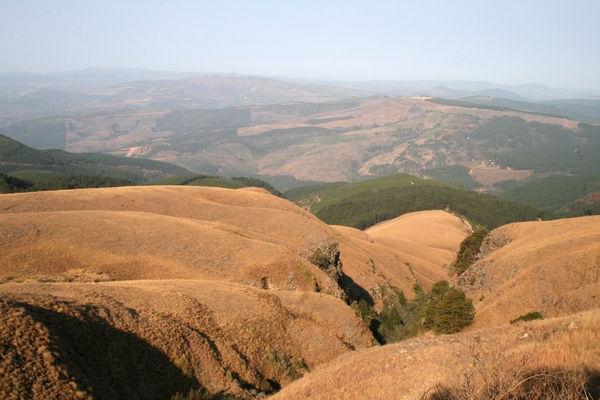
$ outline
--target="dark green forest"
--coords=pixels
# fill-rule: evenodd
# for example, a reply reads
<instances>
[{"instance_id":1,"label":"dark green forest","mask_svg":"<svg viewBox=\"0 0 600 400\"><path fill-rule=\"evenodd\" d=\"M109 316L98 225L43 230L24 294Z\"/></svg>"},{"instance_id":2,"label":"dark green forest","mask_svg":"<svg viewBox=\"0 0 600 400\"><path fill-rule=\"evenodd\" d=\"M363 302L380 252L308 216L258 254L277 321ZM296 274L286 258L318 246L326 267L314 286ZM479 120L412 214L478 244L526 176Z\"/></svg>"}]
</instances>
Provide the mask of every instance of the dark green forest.
<instances>
[{"instance_id":1,"label":"dark green forest","mask_svg":"<svg viewBox=\"0 0 600 400\"><path fill-rule=\"evenodd\" d=\"M282 194L268 183L262 180L254 178L240 177L223 178L204 174L192 174L189 175L174 177L156 181L149 183L149 185L178 185L201 186L218 187L236 189L246 187L255 187L262 188L279 197L282 197Z\"/></svg>"},{"instance_id":2,"label":"dark green forest","mask_svg":"<svg viewBox=\"0 0 600 400\"><path fill-rule=\"evenodd\" d=\"M422 177L448 183L453 185L469 189L473 189L483 186L469 174L469 168L459 165L453 165L451 166L442 167L434 169L422 170L419 173Z\"/></svg>"},{"instance_id":3,"label":"dark green forest","mask_svg":"<svg viewBox=\"0 0 600 400\"><path fill-rule=\"evenodd\" d=\"M153 180L180 175L191 174L187 169L168 163L153 160L121 157L104 154L90 153L73 154L62 150L37 150L0 134L0 173L9 174L21 171L44 171L57 173L65 175L88 175L108 177L129 180L141 184Z\"/></svg>"},{"instance_id":4,"label":"dark green forest","mask_svg":"<svg viewBox=\"0 0 600 400\"><path fill-rule=\"evenodd\" d=\"M12 193L32 191L124 186L142 185L146 184L211 186L229 188L256 187L264 188L275 195L281 196L280 192L261 179L241 177L225 178L200 174L191 174L188 170L172 164L153 160L121 157L97 153L86 153L74 154L59 150L37 150L4 136L0 135L0 193Z\"/></svg>"},{"instance_id":5,"label":"dark green forest","mask_svg":"<svg viewBox=\"0 0 600 400\"><path fill-rule=\"evenodd\" d=\"M381 312L377 313L369 307L365 300L354 302L350 305L370 328L379 342L383 344L397 342L418 336L421 332L432 331L436 334L450 334L460 332L463 328L472 324L475 312L472 300L468 298L462 290L451 288L448 282L444 280L434 284L430 292L426 293L420 284L416 283L413 287L414 296L413 300L407 300L404 292L395 288L384 298L384 305Z\"/></svg>"},{"instance_id":6,"label":"dark green forest","mask_svg":"<svg viewBox=\"0 0 600 400\"><path fill-rule=\"evenodd\" d=\"M555 176L539 179L523 185L508 190L503 193L498 194L499 198L521 203L530 204L549 211L558 211L562 209L575 207L573 203L591 193L600 192L600 173L592 173L575 176Z\"/></svg>"},{"instance_id":7,"label":"dark green forest","mask_svg":"<svg viewBox=\"0 0 600 400\"><path fill-rule=\"evenodd\" d=\"M511 202L492 195L481 194L465 189L454 187L408 186L381 189L377 191L366 191L349 196L338 202L318 211L315 216L329 224L352 226L361 230L385 220L391 219L410 212L429 210L448 210L468 218L472 222L480 225L490 230L508 223L552 218L552 214L533 206Z\"/></svg>"}]
</instances>

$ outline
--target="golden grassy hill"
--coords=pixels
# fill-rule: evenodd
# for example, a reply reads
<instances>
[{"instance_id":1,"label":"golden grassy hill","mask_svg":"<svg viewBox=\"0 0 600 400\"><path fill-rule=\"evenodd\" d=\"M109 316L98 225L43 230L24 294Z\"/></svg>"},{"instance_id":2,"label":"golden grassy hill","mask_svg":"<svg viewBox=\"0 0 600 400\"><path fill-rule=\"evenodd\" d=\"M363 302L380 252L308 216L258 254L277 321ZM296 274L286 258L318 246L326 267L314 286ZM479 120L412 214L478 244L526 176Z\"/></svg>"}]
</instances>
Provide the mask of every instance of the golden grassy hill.
<instances>
[{"instance_id":1,"label":"golden grassy hill","mask_svg":"<svg viewBox=\"0 0 600 400\"><path fill-rule=\"evenodd\" d=\"M335 241L328 226L290 203L263 191L192 187L126 187L119 188L42 192L1 196L0 225L1 256L4 261L0 271L3 280L27 278L47 280L57 275L69 281L90 274L101 275L100 279L216 279L284 290L315 290L316 284L322 291L340 296L340 290L335 281L308 260L317 249L328 250Z\"/></svg>"},{"instance_id":2,"label":"golden grassy hill","mask_svg":"<svg viewBox=\"0 0 600 400\"><path fill-rule=\"evenodd\" d=\"M489 235L482 247L484 255L458 279L458 284L474 301L477 313L472 330L502 325L530 312L540 312L547 317L563 316L581 311L600 307L600 216L569 219L516 223L498 228Z\"/></svg>"},{"instance_id":3,"label":"golden grassy hill","mask_svg":"<svg viewBox=\"0 0 600 400\"><path fill-rule=\"evenodd\" d=\"M453 263L462 241L472 230L469 223L450 213L438 210L410 213L374 226L364 230L375 242L393 249L402 254L401 260L411 265L421 284L428 289L434 283L442 279L447 279L447 267Z\"/></svg>"},{"instance_id":4,"label":"golden grassy hill","mask_svg":"<svg viewBox=\"0 0 600 400\"><path fill-rule=\"evenodd\" d=\"M594 310L566 317L518 324L472 333L464 333L434 337L430 335L395 344L347 353L313 371L276 394L272 399L361 399L435 399L451 397L421 397L437 385L452 389L457 393L464 388L468 399L513 398L509 397L494 397L494 389L497 394L514 387L523 381L539 384L535 390L547 395L559 379L565 383L572 383L574 387L570 389L574 397L569 397L566 389L556 397L538 397L542 398L579 399L584 398L580 390L583 386L596 397L600 395L600 354L598 350L598 338L600 334L600 311ZM532 375L537 375L539 380L526 380Z\"/></svg>"},{"instance_id":5,"label":"golden grassy hill","mask_svg":"<svg viewBox=\"0 0 600 400\"><path fill-rule=\"evenodd\" d=\"M373 336L348 306L332 296L305 292L272 292L235 284L198 280L178 281L128 281L105 283L12 283L0 285L0 341L2 350L0 388L0 398L71 398L117 399L122 398L170 398L173 394L203 387L210 392L249 398L263 391L269 392L289 383L316 366L352 349L372 346Z\"/></svg>"},{"instance_id":6,"label":"golden grassy hill","mask_svg":"<svg viewBox=\"0 0 600 400\"><path fill-rule=\"evenodd\" d=\"M331 260L339 243L340 259L347 279L340 283L345 291L372 298L372 303L379 307L386 291L393 285L412 297L412 286L417 280L428 289L434 281L445 278L443 267L453 255L464 235L458 218L440 211L411 214L382 225L376 233L383 243L357 239L355 229L340 227L336 231L300 208L261 189L248 188L235 190L203 187L161 186L155 187L132 187L41 192L3 195L0 202L0 239L3 264L0 268L0 281L14 280L73 281L152 279L208 279L223 280L280 290L319 290L340 296L340 288L332 277L315 266L311 258L317 250L323 250ZM424 247L413 242L424 237L439 237L438 243L428 242ZM418 239L416 232L432 232ZM411 239L414 245L405 246Z\"/></svg>"},{"instance_id":7,"label":"golden grassy hill","mask_svg":"<svg viewBox=\"0 0 600 400\"><path fill-rule=\"evenodd\" d=\"M350 227L338 226L333 227L346 237L339 239L344 272L354 279L355 283L369 291L374 298L377 310L381 304L381 300L392 286L402 290L409 299L415 297L412 288L417 281L428 291L435 282L448 278L448 267L455 259L461 242L470 232L471 226L459 218L444 211L435 210L410 213L362 231Z\"/></svg>"}]
</instances>

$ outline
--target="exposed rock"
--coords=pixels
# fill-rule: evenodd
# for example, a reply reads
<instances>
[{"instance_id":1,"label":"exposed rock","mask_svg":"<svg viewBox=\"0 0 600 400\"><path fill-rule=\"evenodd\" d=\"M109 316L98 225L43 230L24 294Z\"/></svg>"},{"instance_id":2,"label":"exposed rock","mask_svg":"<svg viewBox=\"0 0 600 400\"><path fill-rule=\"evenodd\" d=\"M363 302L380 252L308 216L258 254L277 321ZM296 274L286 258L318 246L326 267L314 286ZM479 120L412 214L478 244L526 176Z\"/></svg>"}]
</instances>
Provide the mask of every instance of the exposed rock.
<instances>
[{"instance_id":1,"label":"exposed rock","mask_svg":"<svg viewBox=\"0 0 600 400\"><path fill-rule=\"evenodd\" d=\"M321 244L314 250L313 254L309 257L309 261L320 268L323 271L329 275L334 281L339 283L340 279L343 274L342 269L342 265L340 258L339 244L336 242L326 242Z\"/></svg>"},{"instance_id":2,"label":"exposed rock","mask_svg":"<svg viewBox=\"0 0 600 400\"><path fill-rule=\"evenodd\" d=\"M480 248L479 253L479 258L480 258L510 243L511 239L506 234L498 233L493 231L486 236Z\"/></svg>"}]
</instances>

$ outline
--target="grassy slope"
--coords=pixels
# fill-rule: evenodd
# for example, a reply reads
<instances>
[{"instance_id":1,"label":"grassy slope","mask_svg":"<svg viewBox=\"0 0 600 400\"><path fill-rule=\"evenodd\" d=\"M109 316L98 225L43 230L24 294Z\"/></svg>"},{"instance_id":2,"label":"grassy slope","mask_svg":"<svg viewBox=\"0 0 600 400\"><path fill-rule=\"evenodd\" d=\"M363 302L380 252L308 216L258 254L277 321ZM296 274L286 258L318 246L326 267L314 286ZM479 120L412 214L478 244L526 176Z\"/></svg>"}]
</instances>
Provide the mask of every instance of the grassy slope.
<instances>
[{"instance_id":1,"label":"grassy slope","mask_svg":"<svg viewBox=\"0 0 600 400\"><path fill-rule=\"evenodd\" d=\"M62 381L62 389L69 390L64 378L78 383L71 391L95 392L94 398L119 398L148 397L142 388L134 388L129 374L117 378L119 368L130 371L149 361L163 367L176 390L185 391L190 378L212 392L251 397L247 389L267 392L290 382L300 374L346 351L371 345L372 336L350 308L330 293L339 295L339 287L320 269L306 260L316 247L325 245L341 235L287 201L255 189L230 190L214 188L173 186L135 187L2 195L2 262L0 267L2 299L18 302L7 311L10 315L24 307L15 323L21 327L21 319L28 319L37 331L22 331L22 341L15 348L12 329L1 331L0 340L13 353L25 351L28 365L35 364L35 345L26 341L50 330L57 341L46 346L57 346L61 360L69 360L64 375L48 373ZM9 357L3 366L10 367L9 381L0 380L0 393L4 384L20 393L32 375L21 374ZM156 378L147 388L163 395L168 388ZM158 370L151 368L140 374L142 382L151 380ZM41 391L55 380L51 379L35 386ZM40 397L56 397L50 391ZM316 282L322 293L314 293ZM97 358L104 353L108 361Z\"/></svg>"},{"instance_id":2,"label":"grassy slope","mask_svg":"<svg viewBox=\"0 0 600 400\"><path fill-rule=\"evenodd\" d=\"M3 351L0 396L7 399L12 391L25 398L166 399L178 392L187 393L189 389L203 387L213 394L221 393L247 399L252 397L250 390L270 392L289 383L303 373L348 351L348 347L363 348L371 344L372 337L350 308L334 297L305 292L279 293L222 282L195 280L172 280L101 283L28 283L0 285L0 341ZM314 346L305 345L312 339Z\"/></svg>"},{"instance_id":3,"label":"grassy slope","mask_svg":"<svg viewBox=\"0 0 600 400\"><path fill-rule=\"evenodd\" d=\"M463 398L476 399L507 398L479 393L479 389L491 388L496 384L503 384L496 393L507 394L500 390L513 388L530 373L543 372L556 373L578 371L585 377L596 377L588 382L588 389L594 389L598 394L600 369L600 356L597 351L597 338L600 333L600 311L596 310L566 317L513 325L486 331L434 337L428 336L358 352L348 353L290 385L274 396L272 400L329 399L396 399L403 400L431 398L423 395L440 383L448 388L454 385L469 389ZM567 329L570 322L578 329ZM585 398L578 392L578 396L570 398Z\"/></svg>"},{"instance_id":4,"label":"grassy slope","mask_svg":"<svg viewBox=\"0 0 600 400\"><path fill-rule=\"evenodd\" d=\"M597 244L600 240L600 216L591 216L550 221L538 221L506 225L493 231L484 246L484 256L459 277L458 284L475 302L477 314L472 330L502 325L527 313L537 311L548 317L561 316L580 311L600 307L600 299L597 295L600 291L600 255ZM502 247L488 246L491 242L503 245Z\"/></svg>"}]
</instances>

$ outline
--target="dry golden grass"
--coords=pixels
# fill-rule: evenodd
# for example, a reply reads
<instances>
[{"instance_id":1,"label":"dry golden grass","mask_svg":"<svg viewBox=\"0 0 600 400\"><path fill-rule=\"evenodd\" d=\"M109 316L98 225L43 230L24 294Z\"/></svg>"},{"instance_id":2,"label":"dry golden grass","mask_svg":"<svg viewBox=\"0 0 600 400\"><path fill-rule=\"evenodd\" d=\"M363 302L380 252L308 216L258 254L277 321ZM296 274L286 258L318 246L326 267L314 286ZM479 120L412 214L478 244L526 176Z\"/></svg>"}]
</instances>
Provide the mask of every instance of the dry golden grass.
<instances>
[{"instance_id":1,"label":"dry golden grass","mask_svg":"<svg viewBox=\"0 0 600 400\"><path fill-rule=\"evenodd\" d=\"M474 324L470 329L474 330L506 324L510 321L530 312L538 311L547 317L561 316L581 311L600 307L600 216L550 221L541 221L511 224L498 228L489 237L500 243L509 243L487 254L462 275L457 283L474 300L477 313Z\"/></svg>"},{"instance_id":2,"label":"dry golden grass","mask_svg":"<svg viewBox=\"0 0 600 400\"><path fill-rule=\"evenodd\" d=\"M600 375L600 356L597 339L600 335L600 311L596 310L567 317L525 323L477 332L435 337L427 336L400 343L345 354L328 364L321 367L285 388L272 399L280 399L419 399L430 389L438 385L452 387L466 376L479 379L483 376L488 378L507 379L518 367L524 372L546 370L579 372ZM598 388L598 382L588 382L588 389ZM478 389L477 382L473 381L473 386Z\"/></svg>"},{"instance_id":3,"label":"dry golden grass","mask_svg":"<svg viewBox=\"0 0 600 400\"><path fill-rule=\"evenodd\" d=\"M268 380L286 385L307 371L353 348L371 347L373 336L348 306L332 296L303 292L273 292L233 284L196 280L192 281L129 281L91 284L71 283L52 284L30 283L0 285L3 327L0 338L3 344L2 373L0 380L0 397L4 398L13 393L27 397L32 390L36 398L43 398L44 394L67 390L72 380L84 394L93 394L95 398L111 398L106 375L115 371L102 371L101 357L119 363L114 369L136 370L127 359L129 350L120 347L131 341L148 361L177 366L182 375L200 384L211 393L221 393L249 398L253 387L257 391L274 389ZM135 393L143 398L144 390L158 389L159 383L146 382L148 371L160 372L147 365L138 385L150 386ZM101 335L102 329L114 332L115 338L108 340ZM80 355L71 354L70 345L79 348ZM132 334L134 338L119 338ZM77 329L91 327L91 331Z\"/></svg>"},{"instance_id":4,"label":"dry golden grass","mask_svg":"<svg viewBox=\"0 0 600 400\"><path fill-rule=\"evenodd\" d=\"M193 187L133 187L8 195L0 197L0 260L0 297L30 311L26 315L47 330L75 318L99 325L106 336L116 335L118 343L130 343L137 352L116 355L110 360L127 370L135 371L135 366L124 361L122 357L166 358L157 364L171 373L171 380L185 386L195 382L214 394L219 393L248 397L287 384L308 370L344 352L374 345L374 337L352 309L334 296L315 292L316 288L338 296L342 293L336 281L308 260L315 250L333 244L342 235L303 210L260 189L235 190ZM35 373L55 376L53 368L62 368L60 376L40 384L14 364L4 394L15 392L20 397L35 384L40 395L75 387L83 396L106 386L119 392L96 365L104 361L95 357L102 352L91 342L82 344L95 352L64 366L60 358L71 357L68 349L56 350L51 365ZM69 331L74 340L89 340L88 336ZM39 347L34 343L26 346L33 355ZM72 370L92 368L79 376ZM114 346L114 342L99 340L100 344ZM13 344L17 354L22 346ZM11 342L7 330L4 339Z\"/></svg>"},{"instance_id":5,"label":"dry golden grass","mask_svg":"<svg viewBox=\"0 0 600 400\"><path fill-rule=\"evenodd\" d=\"M375 301L376 309L380 309L382 305L381 301L389 291L390 285L402 290L409 299L415 297L412 288L417 281L428 290L435 282L447 278L448 271L446 268L454 261L461 242L470 232L470 225L459 218L446 212L437 210L411 213L375 226L364 231L342 226L333 227L345 236L339 239L344 272L358 284L370 292Z\"/></svg>"},{"instance_id":6,"label":"dry golden grass","mask_svg":"<svg viewBox=\"0 0 600 400\"><path fill-rule=\"evenodd\" d=\"M416 398L437 384L460 385L461 376L486 377L527 360L522 370L599 371L600 310L574 316L508 325L509 320L536 310L549 317L569 315L579 311L598 308L600 288L600 217L508 225L491 233L498 243L510 238L507 245L491 251L458 280L475 301L478 312L472 332L451 336L429 336L370 350L374 338L350 308L334 296L314 292L316 287L338 296L341 290L333 279L308 260L315 251L339 242L344 273L356 284L369 291L377 308L392 285L403 290L410 299L416 280L428 289L435 281L447 278L447 268L470 228L458 218L441 211L410 214L362 232L342 227L331 228L305 211L260 189L235 190L197 187L134 187L0 195L0 286L3 358L0 362L0 394L4 397L102 397L101 390L149 387L168 395L201 386L209 392L248 398L287 385L308 371L314 371L284 389L276 398ZM486 363L474 363L475 350L485 354ZM140 389L128 397L149 397ZM168 378L166 384L156 377L162 374ZM578 328L565 329L572 320ZM156 367L139 369L149 363Z\"/></svg>"},{"instance_id":7,"label":"dry golden grass","mask_svg":"<svg viewBox=\"0 0 600 400\"><path fill-rule=\"evenodd\" d=\"M349 228L332 229L304 210L261 189L249 188L236 190L199 187L133 187L27 193L2 196L0 212L3 263L0 267L0 281L92 281L150 279L209 279L229 281L280 290L314 290L316 281L321 291L339 295L339 288L327 275L307 261L316 248L339 242L344 273L370 293L378 309L389 286L395 286L411 297L413 285L417 280L427 288L447 274L443 266L451 262L466 229L458 218L441 211L410 214L378 227L376 236L384 243L371 243L356 237L368 238L365 234Z\"/></svg>"},{"instance_id":8,"label":"dry golden grass","mask_svg":"<svg viewBox=\"0 0 600 400\"><path fill-rule=\"evenodd\" d=\"M78 280L81 273L107 275L115 279L207 279L226 280L284 290L314 290L315 281L324 292L339 294L339 288L329 277L307 260L316 248L327 246L333 241L332 230L313 216L290 203L257 189L236 190L194 187L127 187L119 188L31 193L2 196L0 237L3 263L0 267L0 279L41 279Z\"/></svg>"}]
</instances>

